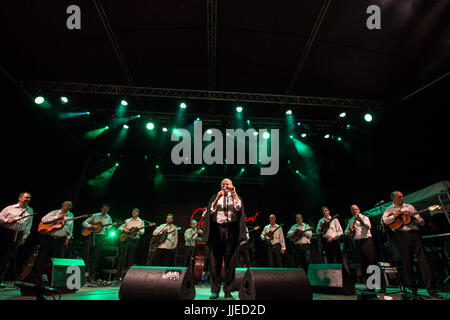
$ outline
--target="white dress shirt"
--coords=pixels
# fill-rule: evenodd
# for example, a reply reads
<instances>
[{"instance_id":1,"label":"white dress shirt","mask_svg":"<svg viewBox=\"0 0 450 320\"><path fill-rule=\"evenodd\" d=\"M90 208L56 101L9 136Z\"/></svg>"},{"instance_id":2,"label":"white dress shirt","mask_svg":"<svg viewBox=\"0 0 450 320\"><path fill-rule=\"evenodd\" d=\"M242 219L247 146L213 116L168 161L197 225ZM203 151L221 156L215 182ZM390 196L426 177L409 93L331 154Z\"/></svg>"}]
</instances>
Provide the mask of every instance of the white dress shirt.
<instances>
[{"instance_id":1,"label":"white dress shirt","mask_svg":"<svg viewBox=\"0 0 450 320\"><path fill-rule=\"evenodd\" d=\"M241 202L239 198L236 202L229 191L225 196L221 196L217 202L215 211L212 205L210 209L212 213L217 213L216 219L218 224L220 224L233 221L237 221L239 219L235 213L241 210Z\"/></svg>"},{"instance_id":2,"label":"white dress shirt","mask_svg":"<svg viewBox=\"0 0 450 320\"><path fill-rule=\"evenodd\" d=\"M0 222L6 223L10 219L17 219L21 216L29 215L33 213L33 209L27 205L26 209L21 208L18 203L4 208L0 213ZM23 231L23 238L26 239L30 233L31 228L33 219L33 215L28 217L20 220L14 223L7 225L3 226L9 229Z\"/></svg>"},{"instance_id":3,"label":"white dress shirt","mask_svg":"<svg viewBox=\"0 0 450 320\"><path fill-rule=\"evenodd\" d=\"M296 244L310 244L311 242L310 240L312 236L312 230L307 230L309 231L303 232L303 233L301 238L294 243ZM298 223L296 224L294 224L290 229L287 234L290 238L291 237L295 234L296 231L299 227ZM302 223L301 227L300 225L300 230L304 231L304 230L310 229L310 227L308 224L304 223Z\"/></svg>"},{"instance_id":4,"label":"white dress shirt","mask_svg":"<svg viewBox=\"0 0 450 320\"><path fill-rule=\"evenodd\" d=\"M138 230L136 236L133 238L136 239L140 239L140 235L143 235L145 232L143 219L142 221L138 216L136 219L132 217L133 218L126 219L124 223L119 227L119 231L123 231L125 229L131 230L133 228L137 228Z\"/></svg>"},{"instance_id":5,"label":"white dress shirt","mask_svg":"<svg viewBox=\"0 0 450 320\"><path fill-rule=\"evenodd\" d=\"M363 239L370 238L372 237L370 229L371 229L371 224L370 219L366 216L359 214L359 216L363 222L362 223L358 220L357 219L354 225L356 230L355 231L354 240L359 240ZM350 235L354 232L350 228L355 220L355 217L353 217L349 219L348 224L345 231L345 234Z\"/></svg>"},{"instance_id":6,"label":"white dress shirt","mask_svg":"<svg viewBox=\"0 0 450 320\"><path fill-rule=\"evenodd\" d=\"M273 227L270 223L269 225L265 226L261 234L261 239L265 241L267 239L265 235L265 234L269 232L273 232L276 228L277 229L274 234L273 239L269 241L272 245L281 244L281 249L284 250L286 249L284 236L283 234L282 227L281 227L277 224L276 223Z\"/></svg>"},{"instance_id":7,"label":"white dress shirt","mask_svg":"<svg viewBox=\"0 0 450 320\"><path fill-rule=\"evenodd\" d=\"M424 226L425 222L422 217L418 214L414 214L417 210L412 205L404 203L402 206L397 206L393 204L387 208L383 214L382 218L382 222L387 225L392 224L395 220L393 214L399 210L403 212L407 211L413 214L411 216L411 223L404 225L395 231L404 231L419 230L419 226Z\"/></svg>"},{"instance_id":8,"label":"white dress shirt","mask_svg":"<svg viewBox=\"0 0 450 320\"><path fill-rule=\"evenodd\" d=\"M65 223L63 227L55 230L52 230L49 234L50 236L61 237L65 237L69 239L73 238L73 220L70 220ZM41 221L45 224L53 221L57 219L60 214L62 213L60 209L56 210L53 210L43 217ZM64 217L65 219L74 217L74 216L70 211L66 213Z\"/></svg>"},{"instance_id":9,"label":"white dress shirt","mask_svg":"<svg viewBox=\"0 0 450 320\"><path fill-rule=\"evenodd\" d=\"M104 217L101 212L99 213L93 214L92 216L87 219L82 223L82 227L87 228L89 228L91 222L92 223L102 222L103 225L108 225L103 228L102 228L100 232L96 233L96 234L100 235L104 235L106 231L112 227L112 220L111 218L107 213Z\"/></svg>"},{"instance_id":10,"label":"white dress shirt","mask_svg":"<svg viewBox=\"0 0 450 320\"><path fill-rule=\"evenodd\" d=\"M331 237L335 240L339 238L344 234L341 226L337 218L334 218L329 224L329 226L327 232L322 236L325 238ZM331 216L330 219L325 219L325 217L320 220L319 220L316 232L321 233L321 232L323 225L320 223L324 220L328 222L331 220Z\"/></svg>"},{"instance_id":11,"label":"white dress shirt","mask_svg":"<svg viewBox=\"0 0 450 320\"><path fill-rule=\"evenodd\" d=\"M197 233L193 234L199 229L195 228L195 229L191 227L187 229L186 230L184 234L185 242L186 247L187 246L195 246L196 242L200 240L202 238L199 238L199 233Z\"/></svg>"},{"instance_id":12,"label":"white dress shirt","mask_svg":"<svg viewBox=\"0 0 450 320\"><path fill-rule=\"evenodd\" d=\"M178 231L172 231L178 228L173 224L167 225L169 224L165 223L157 227L153 232L153 236L159 235L162 230L167 226L167 232L172 232L167 235L166 239L163 243L158 246L158 248L163 249L175 249L177 245L178 241Z\"/></svg>"}]
</instances>

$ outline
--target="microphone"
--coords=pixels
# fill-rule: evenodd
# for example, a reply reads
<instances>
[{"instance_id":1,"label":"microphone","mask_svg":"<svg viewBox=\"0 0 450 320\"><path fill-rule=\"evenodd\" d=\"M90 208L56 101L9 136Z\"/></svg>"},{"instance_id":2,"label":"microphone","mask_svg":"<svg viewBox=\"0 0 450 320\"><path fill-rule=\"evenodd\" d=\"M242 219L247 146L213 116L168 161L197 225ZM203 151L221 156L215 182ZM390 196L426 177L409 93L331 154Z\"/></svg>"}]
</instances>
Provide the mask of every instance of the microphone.
<instances>
[{"instance_id":1,"label":"microphone","mask_svg":"<svg viewBox=\"0 0 450 320\"><path fill-rule=\"evenodd\" d=\"M385 203L385 202L386 201L383 200L379 201L379 202L375 204L375 207L379 206Z\"/></svg>"}]
</instances>

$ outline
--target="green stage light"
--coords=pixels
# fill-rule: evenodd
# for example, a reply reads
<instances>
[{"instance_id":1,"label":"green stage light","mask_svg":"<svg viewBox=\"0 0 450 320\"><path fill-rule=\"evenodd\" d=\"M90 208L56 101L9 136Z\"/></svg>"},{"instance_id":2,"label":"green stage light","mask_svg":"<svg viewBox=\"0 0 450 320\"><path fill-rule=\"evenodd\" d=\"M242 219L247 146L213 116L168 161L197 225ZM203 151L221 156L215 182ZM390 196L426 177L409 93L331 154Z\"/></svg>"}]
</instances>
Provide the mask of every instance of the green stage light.
<instances>
[{"instance_id":1,"label":"green stage light","mask_svg":"<svg viewBox=\"0 0 450 320\"><path fill-rule=\"evenodd\" d=\"M129 103L125 100L121 100L121 105L123 106L127 106L128 104Z\"/></svg>"},{"instance_id":2,"label":"green stage light","mask_svg":"<svg viewBox=\"0 0 450 320\"><path fill-rule=\"evenodd\" d=\"M205 167L200 168L203 170L205 170Z\"/></svg>"},{"instance_id":3,"label":"green stage light","mask_svg":"<svg viewBox=\"0 0 450 320\"><path fill-rule=\"evenodd\" d=\"M293 139L293 135L290 135L290 139Z\"/></svg>"},{"instance_id":4,"label":"green stage light","mask_svg":"<svg viewBox=\"0 0 450 320\"><path fill-rule=\"evenodd\" d=\"M246 121L249 126L251 124L250 120L248 120Z\"/></svg>"},{"instance_id":5,"label":"green stage light","mask_svg":"<svg viewBox=\"0 0 450 320\"><path fill-rule=\"evenodd\" d=\"M297 122L297 126L301 126L301 122Z\"/></svg>"},{"instance_id":6,"label":"green stage light","mask_svg":"<svg viewBox=\"0 0 450 320\"><path fill-rule=\"evenodd\" d=\"M180 104L180 108L182 109L186 109L187 108L187 104L183 102L181 103Z\"/></svg>"},{"instance_id":7,"label":"green stage light","mask_svg":"<svg viewBox=\"0 0 450 320\"><path fill-rule=\"evenodd\" d=\"M339 117L342 118L346 117L346 112L343 112L339 114Z\"/></svg>"},{"instance_id":8,"label":"green stage light","mask_svg":"<svg viewBox=\"0 0 450 320\"><path fill-rule=\"evenodd\" d=\"M126 125L123 125L124 130L125 129L129 129L129 126L125 124Z\"/></svg>"},{"instance_id":9,"label":"green stage light","mask_svg":"<svg viewBox=\"0 0 450 320\"><path fill-rule=\"evenodd\" d=\"M325 135L324 136L325 140L326 139L330 138L330 136L331 135L327 134Z\"/></svg>"},{"instance_id":10,"label":"green stage light","mask_svg":"<svg viewBox=\"0 0 450 320\"><path fill-rule=\"evenodd\" d=\"M43 103L45 100L42 96L39 96L35 98L34 102L39 105Z\"/></svg>"},{"instance_id":11,"label":"green stage light","mask_svg":"<svg viewBox=\"0 0 450 320\"><path fill-rule=\"evenodd\" d=\"M115 237L116 233L115 231L111 231L109 234L110 237Z\"/></svg>"},{"instance_id":12,"label":"green stage light","mask_svg":"<svg viewBox=\"0 0 450 320\"><path fill-rule=\"evenodd\" d=\"M341 137L337 137L338 142L339 141L342 141L342 138Z\"/></svg>"},{"instance_id":13,"label":"green stage light","mask_svg":"<svg viewBox=\"0 0 450 320\"><path fill-rule=\"evenodd\" d=\"M241 172L244 172L246 170L243 168L242 167Z\"/></svg>"},{"instance_id":14,"label":"green stage light","mask_svg":"<svg viewBox=\"0 0 450 320\"><path fill-rule=\"evenodd\" d=\"M264 132L263 134L263 138L266 139L267 139L271 136L270 135L268 132Z\"/></svg>"},{"instance_id":15,"label":"green stage light","mask_svg":"<svg viewBox=\"0 0 450 320\"><path fill-rule=\"evenodd\" d=\"M163 127L162 130L163 132L167 132L169 130L165 127Z\"/></svg>"},{"instance_id":16,"label":"green stage light","mask_svg":"<svg viewBox=\"0 0 450 320\"><path fill-rule=\"evenodd\" d=\"M147 123L146 128L149 130L153 130L154 128L154 124L152 122L148 122L150 123Z\"/></svg>"},{"instance_id":17,"label":"green stage light","mask_svg":"<svg viewBox=\"0 0 450 320\"><path fill-rule=\"evenodd\" d=\"M159 165L156 165L155 168L158 169L159 169Z\"/></svg>"},{"instance_id":18,"label":"green stage light","mask_svg":"<svg viewBox=\"0 0 450 320\"><path fill-rule=\"evenodd\" d=\"M351 126L348 124L346 126L347 131L349 129L350 129Z\"/></svg>"},{"instance_id":19,"label":"green stage light","mask_svg":"<svg viewBox=\"0 0 450 320\"><path fill-rule=\"evenodd\" d=\"M64 96L61 96L60 99L60 101L64 104L68 103L68 98Z\"/></svg>"},{"instance_id":20,"label":"green stage light","mask_svg":"<svg viewBox=\"0 0 450 320\"><path fill-rule=\"evenodd\" d=\"M364 116L365 121L367 122L371 122L373 119L373 117L370 113L366 113Z\"/></svg>"},{"instance_id":21,"label":"green stage light","mask_svg":"<svg viewBox=\"0 0 450 320\"><path fill-rule=\"evenodd\" d=\"M307 134L306 133L302 133L301 136L303 138L307 137Z\"/></svg>"},{"instance_id":22,"label":"green stage light","mask_svg":"<svg viewBox=\"0 0 450 320\"><path fill-rule=\"evenodd\" d=\"M238 106L237 108L236 106L236 111L239 113L243 111L243 107L242 106Z\"/></svg>"},{"instance_id":23,"label":"green stage light","mask_svg":"<svg viewBox=\"0 0 450 320\"><path fill-rule=\"evenodd\" d=\"M291 111L290 109L286 111L286 115L291 115L292 113L292 109Z\"/></svg>"},{"instance_id":24,"label":"green stage light","mask_svg":"<svg viewBox=\"0 0 450 320\"><path fill-rule=\"evenodd\" d=\"M119 165L119 163L117 161L115 164L115 167L118 167Z\"/></svg>"}]
</instances>

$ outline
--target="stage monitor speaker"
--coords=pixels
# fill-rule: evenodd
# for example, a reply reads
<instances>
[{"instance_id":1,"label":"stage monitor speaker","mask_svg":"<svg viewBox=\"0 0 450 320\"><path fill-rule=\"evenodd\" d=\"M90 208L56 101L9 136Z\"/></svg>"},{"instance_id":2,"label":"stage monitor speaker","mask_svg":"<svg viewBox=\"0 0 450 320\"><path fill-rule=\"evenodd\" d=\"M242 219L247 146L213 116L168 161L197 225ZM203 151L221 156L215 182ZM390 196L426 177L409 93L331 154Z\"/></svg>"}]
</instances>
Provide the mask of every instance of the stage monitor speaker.
<instances>
[{"instance_id":1,"label":"stage monitor speaker","mask_svg":"<svg viewBox=\"0 0 450 320\"><path fill-rule=\"evenodd\" d=\"M232 291L239 291L242 281L243 283L244 276L248 268L235 268L235 279L233 283L233 286Z\"/></svg>"},{"instance_id":2,"label":"stage monitor speaker","mask_svg":"<svg viewBox=\"0 0 450 320\"><path fill-rule=\"evenodd\" d=\"M186 267L160 267L138 266L133 266L127 272L122 282L119 292L119 300L193 300L196 294L192 274Z\"/></svg>"},{"instance_id":3,"label":"stage monitor speaker","mask_svg":"<svg viewBox=\"0 0 450 320\"><path fill-rule=\"evenodd\" d=\"M313 288L314 293L343 294L349 295L355 293L355 284L349 273L345 269L342 264L310 264L308 268L308 278Z\"/></svg>"},{"instance_id":4,"label":"stage monitor speaker","mask_svg":"<svg viewBox=\"0 0 450 320\"><path fill-rule=\"evenodd\" d=\"M71 259L55 258L51 258L51 272L49 276L50 286L57 289L62 293L67 292L74 292L84 286L85 282L85 264L83 259Z\"/></svg>"},{"instance_id":5,"label":"stage monitor speaker","mask_svg":"<svg viewBox=\"0 0 450 320\"><path fill-rule=\"evenodd\" d=\"M300 268L248 268L244 275L244 277L239 290L239 300L312 300L312 289L305 272Z\"/></svg>"}]
</instances>

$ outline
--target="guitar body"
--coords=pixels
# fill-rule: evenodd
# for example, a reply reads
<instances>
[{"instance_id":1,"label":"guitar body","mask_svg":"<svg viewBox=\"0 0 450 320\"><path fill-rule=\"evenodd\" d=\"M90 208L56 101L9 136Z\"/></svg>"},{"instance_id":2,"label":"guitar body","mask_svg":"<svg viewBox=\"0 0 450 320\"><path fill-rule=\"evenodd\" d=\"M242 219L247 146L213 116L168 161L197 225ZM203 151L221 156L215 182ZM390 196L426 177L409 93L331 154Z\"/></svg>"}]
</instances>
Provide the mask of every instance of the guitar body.
<instances>
[{"instance_id":1,"label":"guitar body","mask_svg":"<svg viewBox=\"0 0 450 320\"><path fill-rule=\"evenodd\" d=\"M391 229L396 230L398 229L405 224L409 224L411 220L410 216L405 215L401 215L397 217L394 222L389 225Z\"/></svg>"},{"instance_id":2,"label":"guitar body","mask_svg":"<svg viewBox=\"0 0 450 320\"><path fill-rule=\"evenodd\" d=\"M83 229L82 231L82 235L84 236L88 236L92 234L93 233L97 233L101 231L103 226L103 223L101 222L96 222L94 223L89 223L94 226L95 226L95 229Z\"/></svg>"},{"instance_id":3,"label":"guitar body","mask_svg":"<svg viewBox=\"0 0 450 320\"><path fill-rule=\"evenodd\" d=\"M51 231L55 230L60 229L65 225L64 221L56 221L58 222L47 224L45 224L42 222L41 221L38 227L38 232L42 235L48 235Z\"/></svg>"},{"instance_id":4,"label":"guitar body","mask_svg":"<svg viewBox=\"0 0 450 320\"><path fill-rule=\"evenodd\" d=\"M132 228L132 230L128 233L125 232L121 234L120 238L120 242L124 242L125 241L129 238L133 238L137 235L138 229L139 228Z\"/></svg>"}]
</instances>

